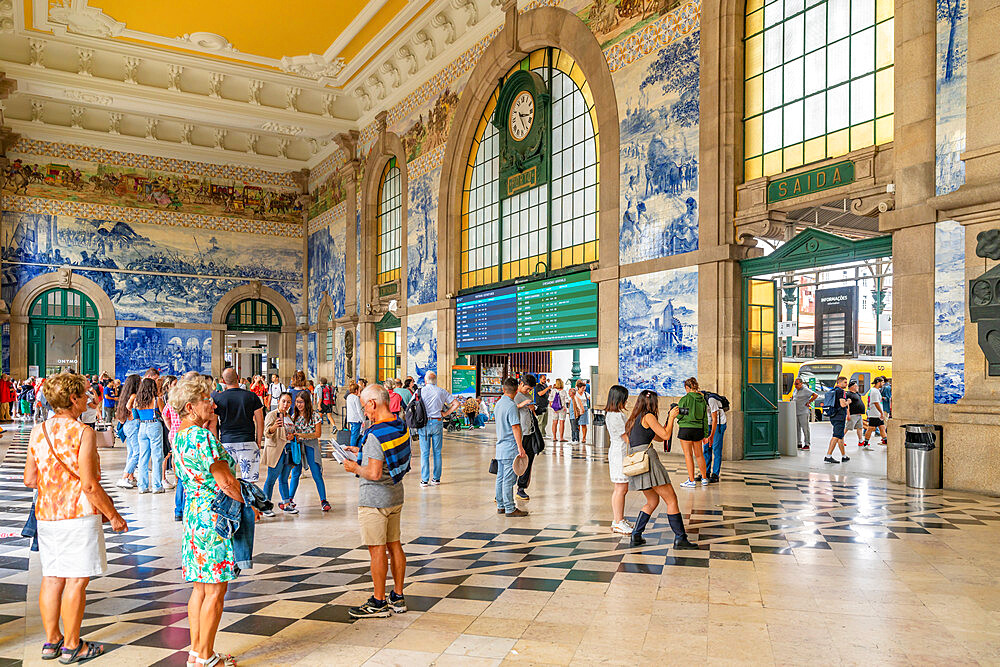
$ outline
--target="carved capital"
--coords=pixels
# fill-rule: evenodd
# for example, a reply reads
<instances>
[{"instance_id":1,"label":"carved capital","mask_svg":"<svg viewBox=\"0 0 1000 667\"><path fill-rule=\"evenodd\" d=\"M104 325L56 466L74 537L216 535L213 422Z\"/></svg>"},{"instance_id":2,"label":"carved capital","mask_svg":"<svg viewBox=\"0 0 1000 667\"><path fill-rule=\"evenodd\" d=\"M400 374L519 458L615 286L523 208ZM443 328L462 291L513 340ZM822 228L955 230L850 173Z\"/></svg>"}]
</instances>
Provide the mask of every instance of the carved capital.
<instances>
[{"instance_id":1,"label":"carved capital","mask_svg":"<svg viewBox=\"0 0 1000 667\"><path fill-rule=\"evenodd\" d=\"M881 213L886 213L894 208L894 199L891 195L883 194L873 196L863 197L852 199L850 209L853 214L861 216L875 216Z\"/></svg>"},{"instance_id":2,"label":"carved capital","mask_svg":"<svg viewBox=\"0 0 1000 667\"><path fill-rule=\"evenodd\" d=\"M375 118L376 129L381 138L383 138L387 130L387 124L388 112L384 110L377 114Z\"/></svg>"},{"instance_id":3,"label":"carved capital","mask_svg":"<svg viewBox=\"0 0 1000 667\"><path fill-rule=\"evenodd\" d=\"M358 130L352 130L348 132L340 133L334 136L334 141L345 153L349 162L357 158L357 146L360 136Z\"/></svg>"}]
</instances>

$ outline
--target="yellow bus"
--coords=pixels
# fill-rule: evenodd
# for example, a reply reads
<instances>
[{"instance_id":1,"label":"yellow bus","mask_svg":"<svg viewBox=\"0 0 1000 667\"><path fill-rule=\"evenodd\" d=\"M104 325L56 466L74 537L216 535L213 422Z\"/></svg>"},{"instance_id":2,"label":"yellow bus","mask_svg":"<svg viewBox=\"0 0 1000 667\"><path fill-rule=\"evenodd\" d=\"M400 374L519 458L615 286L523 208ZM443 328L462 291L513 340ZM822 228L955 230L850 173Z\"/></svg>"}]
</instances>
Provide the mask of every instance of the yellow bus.
<instances>
[{"instance_id":1,"label":"yellow bus","mask_svg":"<svg viewBox=\"0 0 1000 667\"><path fill-rule=\"evenodd\" d=\"M813 360L801 364L798 369L798 376L820 396L815 402L818 418L822 413L824 393L832 388L839 376L847 377L849 381L857 381L859 385L859 393L865 396L871 387L872 379L879 376L892 378L892 367L891 360L886 358L869 358L865 359L835 359Z\"/></svg>"},{"instance_id":2,"label":"yellow bus","mask_svg":"<svg viewBox=\"0 0 1000 667\"><path fill-rule=\"evenodd\" d=\"M794 380L798 375L799 368L807 360L792 358L782 359L781 390L781 400L786 401L791 400L791 395L794 388L793 384Z\"/></svg>"}]
</instances>

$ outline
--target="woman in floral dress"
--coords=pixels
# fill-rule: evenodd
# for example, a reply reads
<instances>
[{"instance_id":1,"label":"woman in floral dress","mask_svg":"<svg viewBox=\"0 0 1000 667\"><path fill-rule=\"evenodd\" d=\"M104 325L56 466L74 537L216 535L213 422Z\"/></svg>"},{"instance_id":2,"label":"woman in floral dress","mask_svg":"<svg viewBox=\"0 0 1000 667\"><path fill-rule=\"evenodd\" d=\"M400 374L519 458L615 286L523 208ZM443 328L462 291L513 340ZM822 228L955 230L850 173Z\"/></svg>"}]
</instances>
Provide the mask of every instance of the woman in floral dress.
<instances>
[{"instance_id":1,"label":"woman in floral dress","mask_svg":"<svg viewBox=\"0 0 1000 667\"><path fill-rule=\"evenodd\" d=\"M185 489L183 514L182 571L185 580L194 584L188 607L191 641L188 664L211 666L236 664L232 656L221 656L214 651L214 641L222 615L224 598L229 582L235 579L238 574L232 540L221 538L215 530L211 504L220 491L242 503L241 487L235 476L235 462L206 427L214 413L214 403L211 398L211 382L193 373L184 376L170 391L169 400L171 407L181 418L181 425L174 439L174 464L177 477Z\"/></svg>"}]
</instances>

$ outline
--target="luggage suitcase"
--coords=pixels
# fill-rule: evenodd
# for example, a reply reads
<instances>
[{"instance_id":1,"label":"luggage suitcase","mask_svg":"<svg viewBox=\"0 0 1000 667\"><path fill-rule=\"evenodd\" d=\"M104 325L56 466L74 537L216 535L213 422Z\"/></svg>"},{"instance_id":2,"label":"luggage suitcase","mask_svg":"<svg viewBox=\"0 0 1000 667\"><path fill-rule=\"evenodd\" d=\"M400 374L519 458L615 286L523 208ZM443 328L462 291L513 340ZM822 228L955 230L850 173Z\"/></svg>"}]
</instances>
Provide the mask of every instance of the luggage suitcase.
<instances>
[{"instance_id":1,"label":"luggage suitcase","mask_svg":"<svg viewBox=\"0 0 1000 667\"><path fill-rule=\"evenodd\" d=\"M95 426L96 438L96 443L98 448L114 448L114 433L108 425L104 424L99 424Z\"/></svg>"}]
</instances>

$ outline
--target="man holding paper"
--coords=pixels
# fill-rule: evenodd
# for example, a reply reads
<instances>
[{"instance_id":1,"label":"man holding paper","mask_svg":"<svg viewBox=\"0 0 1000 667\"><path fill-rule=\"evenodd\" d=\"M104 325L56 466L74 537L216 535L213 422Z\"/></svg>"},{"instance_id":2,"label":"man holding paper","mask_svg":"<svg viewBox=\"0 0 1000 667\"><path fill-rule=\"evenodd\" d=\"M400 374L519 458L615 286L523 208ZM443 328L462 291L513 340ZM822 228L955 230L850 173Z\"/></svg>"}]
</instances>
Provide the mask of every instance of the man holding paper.
<instances>
[{"instance_id":1,"label":"man holding paper","mask_svg":"<svg viewBox=\"0 0 1000 667\"><path fill-rule=\"evenodd\" d=\"M374 384L363 389L360 397L364 412L373 425L362 434L361 447L345 447L345 451L357 456L356 461L348 456L343 462L345 471L359 476L359 499L358 516L362 539L369 551L375 593L365 604L349 609L351 618L385 618L394 613L405 613L407 609L403 593L406 559L401 544L400 517L404 499L403 478L410 468L410 436L404 421L398 418L390 411L388 391L382 385ZM386 600L386 577L391 564L394 587Z\"/></svg>"}]
</instances>

